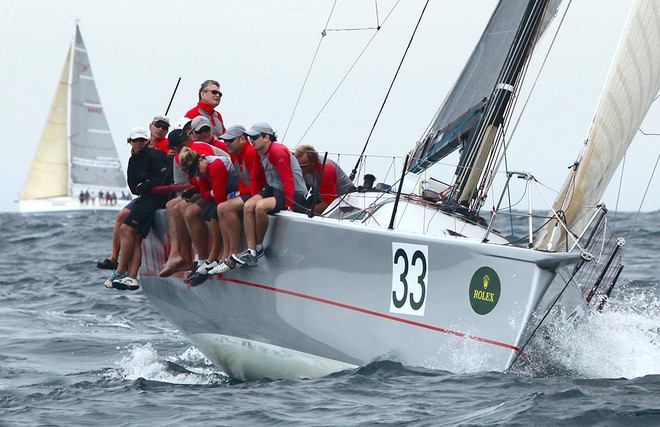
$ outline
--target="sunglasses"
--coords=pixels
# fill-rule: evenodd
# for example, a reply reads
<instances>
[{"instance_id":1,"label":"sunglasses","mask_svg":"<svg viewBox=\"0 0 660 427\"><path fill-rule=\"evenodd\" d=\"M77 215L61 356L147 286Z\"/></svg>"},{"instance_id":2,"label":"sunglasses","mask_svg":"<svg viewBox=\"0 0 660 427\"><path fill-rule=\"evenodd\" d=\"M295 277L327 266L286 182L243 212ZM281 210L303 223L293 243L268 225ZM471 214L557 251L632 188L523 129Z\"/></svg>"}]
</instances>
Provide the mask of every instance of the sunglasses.
<instances>
[{"instance_id":1,"label":"sunglasses","mask_svg":"<svg viewBox=\"0 0 660 427\"><path fill-rule=\"evenodd\" d=\"M137 138L135 139L131 139L130 142L133 143L146 143L147 141L147 139L141 138Z\"/></svg>"},{"instance_id":2,"label":"sunglasses","mask_svg":"<svg viewBox=\"0 0 660 427\"><path fill-rule=\"evenodd\" d=\"M193 132L197 134L200 134L206 132L208 132L212 129L208 126L204 126L199 130L198 131L194 130Z\"/></svg>"},{"instance_id":3,"label":"sunglasses","mask_svg":"<svg viewBox=\"0 0 660 427\"><path fill-rule=\"evenodd\" d=\"M222 92L221 92L217 90L208 90L205 92L209 92L213 94L214 95L220 95L218 96L222 97Z\"/></svg>"},{"instance_id":4,"label":"sunglasses","mask_svg":"<svg viewBox=\"0 0 660 427\"><path fill-rule=\"evenodd\" d=\"M260 133L254 136L248 135L248 138L252 141L258 140L260 138L264 136L264 134L262 133Z\"/></svg>"},{"instance_id":5,"label":"sunglasses","mask_svg":"<svg viewBox=\"0 0 660 427\"><path fill-rule=\"evenodd\" d=\"M238 138L239 137L235 137L231 139L226 139L224 140L226 144L231 144L235 142Z\"/></svg>"},{"instance_id":6,"label":"sunglasses","mask_svg":"<svg viewBox=\"0 0 660 427\"><path fill-rule=\"evenodd\" d=\"M161 129L166 130L169 128L169 125L162 123L154 123L153 125L157 128Z\"/></svg>"}]
</instances>

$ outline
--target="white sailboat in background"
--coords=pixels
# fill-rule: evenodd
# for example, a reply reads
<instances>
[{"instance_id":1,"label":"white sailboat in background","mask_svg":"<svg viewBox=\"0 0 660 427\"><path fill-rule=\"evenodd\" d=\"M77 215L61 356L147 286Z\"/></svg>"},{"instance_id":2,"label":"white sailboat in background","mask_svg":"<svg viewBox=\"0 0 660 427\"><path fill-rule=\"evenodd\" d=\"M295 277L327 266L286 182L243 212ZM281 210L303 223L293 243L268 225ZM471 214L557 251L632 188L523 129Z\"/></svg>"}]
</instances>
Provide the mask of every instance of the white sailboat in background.
<instances>
[{"instance_id":1,"label":"white sailboat in background","mask_svg":"<svg viewBox=\"0 0 660 427\"><path fill-rule=\"evenodd\" d=\"M621 240L607 233L604 207L598 201L660 88L660 2L650 1L635 2L583 154L571 172L565 190L547 218L539 218L530 207L524 218L530 233L521 243L495 230L493 221L517 206L500 206L512 178L522 178L529 195L535 182L532 173L505 171L508 180L487 224L481 213L506 151L507 126L533 50L556 10L559 0L501 0L463 71L427 131L412 151L411 159L400 180L350 193L335 201L322 215L313 217L283 211L271 218L264 245L267 251L256 268L237 268L190 289L182 272L163 279L157 275L167 256L168 236L166 212L159 212L153 231L144 241L144 256L140 272L143 289L155 306L207 357L228 374L240 379L317 377L386 357L410 365L455 371L507 371L527 350L527 344L555 307L562 307L572 315L603 309L621 271ZM460 148L460 157L452 183L444 184L427 176L429 167ZM549 225L543 228L533 224L540 220Z\"/></svg>"},{"instance_id":2,"label":"white sailboat in background","mask_svg":"<svg viewBox=\"0 0 660 427\"><path fill-rule=\"evenodd\" d=\"M19 211L25 213L89 210L118 210L128 202L121 195L130 197L121 163L99 98L86 49L77 23L74 38L68 52L57 89L40 142L19 202ZM105 202L108 193L115 196L112 201ZM81 195L89 194L90 198L79 200ZM100 193L104 194L102 201L99 197Z\"/></svg>"}]
</instances>

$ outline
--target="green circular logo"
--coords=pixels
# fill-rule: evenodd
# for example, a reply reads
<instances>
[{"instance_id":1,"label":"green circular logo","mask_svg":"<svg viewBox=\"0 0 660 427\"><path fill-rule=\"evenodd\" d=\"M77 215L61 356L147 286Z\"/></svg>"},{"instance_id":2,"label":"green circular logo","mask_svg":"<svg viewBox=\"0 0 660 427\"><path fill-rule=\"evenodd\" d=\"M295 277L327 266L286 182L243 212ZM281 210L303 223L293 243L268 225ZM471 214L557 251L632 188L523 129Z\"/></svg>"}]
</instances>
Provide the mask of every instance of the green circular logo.
<instances>
[{"instance_id":1,"label":"green circular logo","mask_svg":"<svg viewBox=\"0 0 660 427\"><path fill-rule=\"evenodd\" d=\"M493 310L497 304L500 294L500 279L494 269L486 266L480 268L474 273L470 282L469 293L469 298L472 309L478 314L483 315L487 314Z\"/></svg>"}]
</instances>

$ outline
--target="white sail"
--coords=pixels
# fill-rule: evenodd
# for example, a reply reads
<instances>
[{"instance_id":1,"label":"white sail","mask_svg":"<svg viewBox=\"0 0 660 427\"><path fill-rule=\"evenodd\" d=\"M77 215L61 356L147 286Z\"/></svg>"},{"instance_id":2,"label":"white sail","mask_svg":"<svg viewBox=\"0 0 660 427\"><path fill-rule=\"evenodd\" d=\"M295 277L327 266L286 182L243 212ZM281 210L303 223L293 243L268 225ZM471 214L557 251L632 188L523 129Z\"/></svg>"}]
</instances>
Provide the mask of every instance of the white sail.
<instances>
[{"instance_id":1,"label":"white sail","mask_svg":"<svg viewBox=\"0 0 660 427\"><path fill-rule=\"evenodd\" d=\"M19 202L20 212L43 212L88 209L105 209L118 210L126 202L119 199L117 204L105 204L100 201L81 203L78 198L79 192L113 192L120 197L122 192L128 194L126 179L99 98L86 50L77 24L74 37L66 59L52 106L30 171Z\"/></svg>"},{"instance_id":2,"label":"white sail","mask_svg":"<svg viewBox=\"0 0 660 427\"><path fill-rule=\"evenodd\" d=\"M639 0L633 5L612 66L583 149L553 205L554 212L563 211L567 229L576 236L580 235L588 225L589 219L623 157L660 88L660 2ZM553 221L543 230L535 246L549 250L567 250L572 246L573 240L568 241L565 229Z\"/></svg>"},{"instance_id":3,"label":"white sail","mask_svg":"<svg viewBox=\"0 0 660 427\"><path fill-rule=\"evenodd\" d=\"M22 200L62 196L68 196L69 192L68 183L68 141L67 128L68 106L68 84L70 71L71 49L69 49L56 92L42 136L30 171L21 196Z\"/></svg>"}]
</instances>

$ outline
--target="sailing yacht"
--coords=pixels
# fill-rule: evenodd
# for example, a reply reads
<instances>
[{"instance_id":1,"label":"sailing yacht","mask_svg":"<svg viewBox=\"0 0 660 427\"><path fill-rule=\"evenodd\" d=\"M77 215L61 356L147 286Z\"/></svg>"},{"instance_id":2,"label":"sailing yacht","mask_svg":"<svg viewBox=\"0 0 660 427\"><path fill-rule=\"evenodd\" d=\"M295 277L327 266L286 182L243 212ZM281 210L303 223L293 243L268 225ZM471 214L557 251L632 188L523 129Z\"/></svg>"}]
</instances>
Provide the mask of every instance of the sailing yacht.
<instances>
[{"instance_id":1,"label":"sailing yacht","mask_svg":"<svg viewBox=\"0 0 660 427\"><path fill-rule=\"evenodd\" d=\"M531 204L522 216L528 223L528 236L519 241L497 231L494 220L512 211L510 206L501 206L512 180L526 184L530 192L536 181L530 172L506 171L505 187L490 213L481 212L505 153L507 125L536 44L557 10L558 0L500 0L473 53L426 133L410 152L398 181L360 186L359 190L338 198L322 215L310 216L284 211L270 217L264 255L256 268L237 268L210 279L202 286L189 288L182 272L163 279L157 274L166 260L169 241L165 212L159 212L152 232L146 239L140 273L143 290L158 310L210 360L231 376L245 381L263 378L314 378L386 357L407 365L454 371L507 371L519 360L528 360L527 345L554 309L564 308L572 320L603 308L622 270L621 249L625 242L606 232L606 208L597 202L660 88L660 3L638 0L633 7L585 149L567 179L565 189L543 220L545 226L536 228ZM461 151L452 183L427 178L428 168L452 152Z\"/></svg>"},{"instance_id":2,"label":"sailing yacht","mask_svg":"<svg viewBox=\"0 0 660 427\"><path fill-rule=\"evenodd\" d=\"M25 213L89 210L118 210L126 204L130 194L126 184L126 179L99 97L86 49L79 28L76 23L74 38L69 49L52 105L26 182L19 200L19 211ZM106 194L113 196L106 203Z\"/></svg>"}]
</instances>

